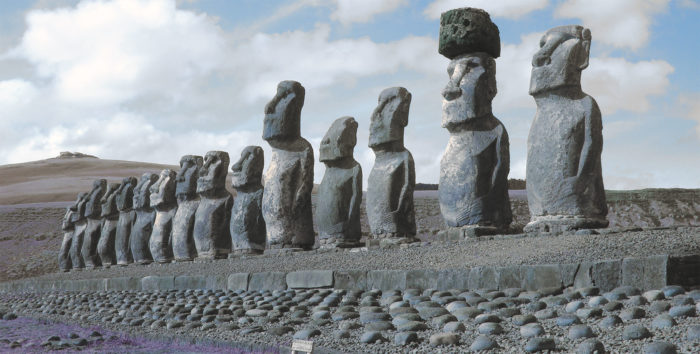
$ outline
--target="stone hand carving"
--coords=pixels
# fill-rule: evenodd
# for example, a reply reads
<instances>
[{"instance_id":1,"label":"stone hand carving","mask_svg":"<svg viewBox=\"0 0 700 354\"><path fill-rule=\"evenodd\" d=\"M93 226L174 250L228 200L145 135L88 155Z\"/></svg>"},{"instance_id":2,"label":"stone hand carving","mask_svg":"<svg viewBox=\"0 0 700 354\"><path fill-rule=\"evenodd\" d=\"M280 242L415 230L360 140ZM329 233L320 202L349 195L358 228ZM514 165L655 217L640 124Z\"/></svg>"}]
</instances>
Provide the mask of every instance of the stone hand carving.
<instances>
[{"instance_id":1,"label":"stone hand carving","mask_svg":"<svg viewBox=\"0 0 700 354\"><path fill-rule=\"evenodd\" d=\"M134 190L133 203L133 207L136 215L130 238L130 246L134 262L141 264L148 264L152 262L149 244L155 218L155 211L150 204L150 188L158 179L158 175L151 173L144 173Z\"/></svg>"},{"instance_id":2,"label":"stone hand carving","mask_svg":"<svg viewBox=\"0 0 700 354\"><path fill-rule=\"evenodd\" d=\"M278 86L276 96L266 105L265 110L263 139L269 143L272 149L272 154L270 164L265 174L265 186L263 194L262 211L266 225L267 237L267 247L272 248L311 248L314 243L313 219L311 203L311 193L313 186L313 169L314 159L312 146L300 134L300 115L304 102L305 90L301 84L295 81L281 81Z\"/></svg>"},{"instance_id":3,"label":"stone hand carving","mask_svg":"<svg viewBox=\"0 0 700 354\"><path fill-rule=\"evenodd\" d=\"M241 153L241 157L232 167L232 186L237 191L231 213L230 230L233 254L247 253L258 254L264 252L266 241L266 228L265 221L262 215L262 201L263 195L262 176L264 165L264 153L262 148L258 146L248 146Z\"/></svg>"},{"instance_id":4,"label":"stone hand carving","mask_svg":"<svg viewBox=\"0 0 700 354\"><path fill-rule=\"evenodd\" d=\"M117 193L121 185L118 183L110 183L106 191L101 200L101 210L102 224L99 241L97 245L97 249L101 263L105 267L109 267L116 264L116 259L115 242L119 216L119 211L116 204Z\"/></svg>"},{"instance_id":5,"label":"stone hand carving","mask_svg":"<svg viewBox=\"0 0 700 354\"><path fill-rule=\"evenodd\" d=\"M150 187L150 201L151 205L156 211L156 215L153 228L149 242L149 245L153 260L159 263L166 263L172 261L173 257L171 233L173 226L173 219L177 209L176 192L176 173L170 169L166 169L161 172L158 180Z\"/></svg>"},{"instance_id":6,"label":"stone hand carving","mask_svg":"<svg viewBox=\"0 0 700 354\"><path fill-rule=\"evenodd\" d=\"M73 270L80 270L86 267L81 254L84 237L87 226L87 219L85 215L86 204L89 198L89 193L80 193L77 203L76 208L71 216L71 221L74 225L74 229L73 236L70 248L70 255L72 267Z\"/></svg>"},{"instance_id":7,"label":"stone hand carving","mask_svg":"<svg viewBox=\"0 0 700 354\"><path fill-rule=\"evenodd\" d=\"M360 206L362 199L362 172L360 164L353 158L353 151L357 141L356 135L358 124L353 117L343 117L334 121L321 142L319 160L326 165L326 170L319 188L317 196L316 221L319 233L319 242L322 247L351 247L358 246L361 237Z\"/></svg>"},{"instance_id":8,"label":"stone hand carving","mask_svg":"<svg viewBox=\"0 0 700 354\"><path fill-rule=\"evenodd\" d=\"M197 189L200 199L195 215L194 240L198 258L206 259L227 257L231 249L231 237L229 232L231 207L234 199L225 187L227 173L230 162L228 153L221 151L210 151L205 155L202 167L199 172L199 177L197 181Z\"/></svg>"},{"instance_id":9,"label":"stone hand carving","mask_svg":"<svg viewBox=\"0 0 700 354\"><path fill-rule=\"evenodd\" d=\"M105 179L99 179L94 181L92 190L88 196L88 200L85 206L85 216L87 219L87 226L84 237L81 252L86 268L92 268L101 266L99 255L97 249L97 245L100 239L102 222L101 217L101 200L107 188L107 183Z\"/></svg>"},{"instance_id":10,"label":"stone hand carving","mask_svg":"<svg viewBox=\"0 0 700 354\"><path fill-rule=\"evenodd\" d=\"M75 228L74 216L78 211L78 205L87 195L87 193L80 193L74 203L66 209L62 223L62 230L64 231L64 235L59 253L59 269L64 272L69 271L72 267L71 255L70 254Z\"/></svg>"},{"instance_id":11,"label":"stone hand carving","mask_svg":"<svg viewBox=\"0 0 700 354\"><path fill-rule=\"evenodd\" d=\"M130 237L133 224L135 220L135 212L133 208L134 189L139 181L134 177L128 177L123 179L118 190L115 192L116 196L116 204L119 214L115 240L115 251L117 264L121 266L125 266L133 262L133 259L130 246Z\"/></svg>"},{"instance_id":12,"label":"stone hand carving","mask_svg":"<svg viewBox=\"0 0 700 354\"><path fill-rule=\"evenodd\" d=\"M195 216L199 203L199 197L197 194L197 181L199 177L199 171L203 164L203 160L202 156L186 155L180 159L180 169L176 176L176 188L177 208L173 219L172 242L173 256L176 261L192 261L196 256L196 250L194 240L194 234Z\"/></svg>"},{"instance_id":13,"label":"stone hand carving","mask_svg":"<svg viewBox=\"0 0 700 354\"><path fill-rule=\"evenodd\" d=\"M404 128L408 123L408 116L411 99L411 95L405 88L399 87L385 89L379 96L378 105L372 115L370 128L369 145L375 152L375 163L368 179L367 202L366 206L368 219L371 231L375 238L389 238L397 242L415 242L416 229L413 196L415 185L415 169L413 157L404 146L403 139Z\"/></svg>"},{"instance_id":14,"label":"stone hand carving","mask_svg":"<svg viewBox=\"0 0 700 354\"><path fill-rule=\"evenodd\" d=\"M529 132L527 166L527 190L531 221L524 229L529 232L540 231L558 232L586 228L606 227L609 223L606 219L607 211L601 168L601 155L603 142L601 113L595 100L581 90L581 71L588 66L591 40L590 31L580 26L571 25L553 28L546 32L540 42L540 49L533 57L530 92L537 104L537 112Z\"/></svg>"}]
</instances>

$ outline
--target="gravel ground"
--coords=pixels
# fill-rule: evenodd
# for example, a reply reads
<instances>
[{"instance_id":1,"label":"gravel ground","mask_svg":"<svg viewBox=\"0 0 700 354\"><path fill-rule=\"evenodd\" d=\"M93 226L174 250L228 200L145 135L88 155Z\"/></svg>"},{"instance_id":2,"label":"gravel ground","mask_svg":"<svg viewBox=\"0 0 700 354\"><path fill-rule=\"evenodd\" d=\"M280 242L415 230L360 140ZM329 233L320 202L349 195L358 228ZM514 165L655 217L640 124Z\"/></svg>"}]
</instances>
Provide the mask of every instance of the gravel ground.
<instances>
[{"instance_id":1,"label":"gravel ground","mask_svg":"<svg viewBox=\"0 0 700 354\"><path fill-rule=\"evenodd\" d=\"M288 271L303 270L350 270L465 269L474 266L492 266L532 264L574 263L588 261L657 255L674 255L678 256L700 254L700 227L679 227L677 228L617 232L605 229L606 234L594 235L570 235L527 237L523 234L476 241L417 243L413 247L385 249L356 249L352 251L318 250L273 255L269 254L232 259L163 264L138 265L46 274L35 279L56 280L158 275L225 275L238 272Z\"/></svg>"},{"instance_id":2,"label":"gravel ground","mask_svg":"<svg viewBox=\"0 0 700 354\"><path fill-rule=\"evenodd\" d=\"M289 345L294 338L313 339L315 347L344 352L416 352L460 353L473 350L479 341L492 352L520 352L547 348L563 352L574 352L587 345L602 347L612 353L643 352L653 346L665 346L681 353L700 353L700 290L670 286L662 289L643 293L633 287L622 287L600 295L597 288L547 290L547 292L527 292L520 289L439 292L434 290L379 291L297 290L256 292L208 291L198 290L155 292L29 293L14 294L0 293L0 311L7 320L0 321L4 326L15 315L96 326L136 336L160 336L164 338L245 342L263 345ZM206 352L206 347L192 350ZM396 343L402 338L408 342Z\"/></svg>"}]
</instances>

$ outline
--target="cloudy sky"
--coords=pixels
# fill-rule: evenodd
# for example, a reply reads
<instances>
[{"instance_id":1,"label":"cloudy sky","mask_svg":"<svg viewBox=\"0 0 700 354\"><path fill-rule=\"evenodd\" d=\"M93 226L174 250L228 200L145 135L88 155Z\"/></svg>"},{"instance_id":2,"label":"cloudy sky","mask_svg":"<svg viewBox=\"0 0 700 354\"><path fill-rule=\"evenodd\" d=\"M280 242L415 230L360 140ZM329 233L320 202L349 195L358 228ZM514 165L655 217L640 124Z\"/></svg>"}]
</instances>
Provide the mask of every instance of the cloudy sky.
<instances>
[{"instance_id":1,"label":"cloudy sky","mask_svg":"<svg viewBox=\"0 0 700 354\"><path fill-rule=\"evenodd\" d=\"M79 151L104 158L177 164L181 155L225 149L235 161L245 145L261 145L270 153L261 136L264 104L274 96L278 81L293 79L306 87L306 101L302 114L302 133L316 149L333 119L350 115L360 123L355 154L368 176L375 156L367 146L369 119L382 89L401 85L414 94L405 141L415 158L418 182L437 183L439 162L449 134L441 127L441 90L447 82L447 60L436 52L440 13L451 8L469 6L487 9L501 31L502 55L497 61L498 94L494 102L494 114L504 122L511 139L511 178L525 178L526 138L535 110L534 100L527 94L532 56L544 31L557 25L580 24L591 29L593 40L590 67L583 72L583 89L597 100L603 113L604 131L603 172L607 189L630 189L650 187L700 187L700 75L697 67L700 2L696 0L262 0L17 0L0 2L0 165L54 157L61 151ZM323 165L316 162L315 181L322 179Z\"/></svg>"}]
</instances>

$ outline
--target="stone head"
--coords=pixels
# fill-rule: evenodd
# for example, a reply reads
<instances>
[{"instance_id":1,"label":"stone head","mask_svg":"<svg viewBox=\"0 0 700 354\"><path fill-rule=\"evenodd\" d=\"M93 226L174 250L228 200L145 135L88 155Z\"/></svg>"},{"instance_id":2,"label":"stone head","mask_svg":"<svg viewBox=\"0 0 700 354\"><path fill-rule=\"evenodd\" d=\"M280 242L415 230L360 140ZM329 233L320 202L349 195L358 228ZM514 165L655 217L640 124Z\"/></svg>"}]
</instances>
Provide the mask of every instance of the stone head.
<instances>
[{"instance_id":1,"label":"stone head","mask_svg":"<svg viewBox=\"0 0 700 354\"><path fill-rule=\"evenodd\" d=\"M339 118L334 121L321 142L319 158L321 162L333 161L353 156L353 150L357 142L356 136L358 124L353 117L346 116Z\"/></svg>"},{"instance_id":2,"label":"stone head","mask_svg":"<svg viewBox=\"0 0 700 354\"><path fill-rule=\"evenodd\" d=\"M118 195L119 189L122 186L118 183L110 183L107 188L101 200L101 216L103 217L112 215L118 213L118 210L116 204L116 196Z\"/></svg>"},{"instance_id":3,"label":"stone head","mask_svg":"<svg viewBox=\"0 0 700 354\"><path fill-rule=\"evenodd\" d=\"M585 69L589 63L591 36L590 30L576 25L569 25L552 28L544 34L540 41L540 48L533 58L530 88L529 93L533 95L564 87L580 87L581 71Z\"/></svg>"},{"instance_id":4,"label":"stone head","mask_svg":"<svg viewBox=\"0 0 700 354\"><path fill-rule=\"evenodd\" d=\"M264 152L262 148L258 146L248 146L242 150L240 159L232 166L232 186L235 188L251 185L260 185L261 183L264 164Z\"/></svg>"},{"instance_id":5,"label":"stone head","mask_svg":"<svg viewBox=\"0 0 700 354\"><path fill-rule=\"evenodd\" d=\"M203 159L201 156L191 155L184 155L180 161L180 169L176 176L176 195L180 198L188 199L196 196L197 188L197 181L199 177L199 172L203 164Z\"/></svg>"},{"instance_id":6,"label":"stone head","mask_svg":"<svg viewBox=\"0 0 700 354\"><path fill-rule=\"evenodd\" d=\"M62 230L69 230L73 228L75 222L79 216L78 211L78 206L82 199L86 197L88 194L83 192L78 194L76 201L67 208L62 221Z\"/></svg>"},{"instance_id":7,"label":"stone head","mask_svg":"<svg viewBox=\"0 0 700 354\"><path fill-rule=\"evenodd\" d=\"M290 140L300 138L300 115L304 103L305 93L305 89L299 82L293 81L283 81L278 84L276 96L265 106L265 111L263 135L263 139L267 141L274 140Z\"/></svg>"},{"instance_id":8,"label":"stone head","mask_svg":"<svg viewBox=\"0 0 700 354\"><path fill-rule=\"evenodd\" d=\"M88 200L85 207L85 217L96 218L100 217L101 213L101 200L106 190L107 186L107 181L104 179L98 179L93 182L93 187L88 197Z\"/></svg>"},{"instance_id":9,"label":"stone head","mask_svg":"<svg viewBox=\"0 0 700 354\"><path fill-rule=\"evenodd\" d=\"M135 177L127 177L123 179L117 192L116 200L116 204L119 211L123 211L131 209L133 206L134 189L138 182Z\"/></svg>"},{"instance_id":10,"label":"stone head","mask_svg":"<svg viewBox=\"0 0 700 354\"><path fill-rule=\"evenodd\" d=\"M475 8L459 8L442 13L440 20L439 47L439 53L450 59L467 53L484 52L494 58L500 57L500 35L498 27L492 22L489 15L486 11Z\"/></svg>"},{"instance_id":11,"label":"stone head","mask_svg":"<svg viewBox=\"0 0 700 354\"><path fill-rule=\"evenodd\" d=\"M495 60L486 53L474 53L459 56L451 61L447 69L450 80L442 92L443 98L442 115L442 127L447 128L491 113L491 103L497 92L496 77L496 67Z\"/></svg>"},{"instance_id":12,"label":"stone head","mask_svg":"<svg viewBox=\"0 0 700 354\"><path fill-rule=\"evenodd\" d=\"M402 87L392 87L382 91L378 100L378 105L375 109L371 118L369 142L369 147L374 149L384 144L396 142L403 146L403 140L404 128L408 123L408 116L412 96L408 90Z\"/></svg>"},{"instance_id":13,"label":"stone head","mask_svg":"<svg viewBox=\"0 0 700 354\"><path fill-rule=\"evenodd\" d=\"M158 180L158 175L153 173L144 173L138 183L134 189L133 204L133 208L138 209L145 209L150 208L150 186Z\"/></svg>"},{"instance_id":14,"label":"stone head","mask_svg":"<svg viewBox=\"0 0 700 354\"><path fill-rule=\"evenodd\" d=\"M74 205L70 207L73 212L71 219L72 222L76 222L84 217L85 207L88 199L89 193L85 192L81 192L78 196L76 201Z\"/></svg>"},{"instance_id":15,"label":"stone head","mask_svg":"<svg viewBox=\"0 0 700 354\"><path fill-rule=\"evenodd\" d=\"M150 205L153 207L159 207L173 205L176 203L176 198L175 194L176 186L176 173L168 168L161 171L161 172L157 181L150 186Z\"/></svg>"},{"instance_id":16,"label":"stone head","mask_svg":"<svg viewBox=\"0 0 700 354\"><path fill-rule=\"evenodd\" d=\"M225 188L225 181L227 174L230 161L228 153L223 151L208 151L204 158L202 167L200 170L199 177L197 183L197 193L213 193L215 194L224 190Z\"/></svg>"}]
</instances>

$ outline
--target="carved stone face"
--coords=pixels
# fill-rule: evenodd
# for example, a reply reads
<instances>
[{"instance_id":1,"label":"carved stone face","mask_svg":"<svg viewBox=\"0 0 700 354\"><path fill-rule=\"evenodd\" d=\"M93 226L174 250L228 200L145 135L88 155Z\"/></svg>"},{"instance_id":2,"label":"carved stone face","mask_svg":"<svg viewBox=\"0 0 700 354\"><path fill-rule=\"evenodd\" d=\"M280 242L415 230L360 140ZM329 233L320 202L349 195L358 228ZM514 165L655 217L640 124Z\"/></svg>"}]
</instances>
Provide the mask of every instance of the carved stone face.
<instances>
[{"instance_id":1,"label":"carved stone face","mask_svg":"<svg viewBox=\"0 0 700 354\"><path fill-rule=\"evenodd\" d=\"M230 161L228 153L223 151L209 151L204 158L203 165L200 171L197 183L197 193L216 192L225 189L225 181Z\"/></svg>"},{"instance_id":2,"label":"carved stone face","mask_svg":"<svg viewBox=\"0 0 700 354\"><path fill-rule=\"evenodd\" d=\"M357 141L356 135L358 124L353 117L342 117L334 121L321 142L320 149L320 155L319 160L322 162L331 161L353 156L353 150Z\"/></svg>"},{"instance_id":3,"label":"carved stone face","mask_svg":"<svg viewBox=\"0 0 700 354\"><path fill-rule=\"evenodd\" d=\"M232 186L235 188L239 188L248 185L260 185L264 166L264 153L262 148L258 146L247 146L241 153L241 157L232 167Z\"/></svg>"},{"instance_id":4,"label":"carved stone face","mask_svg":"<svg viewBox=\"0 0 700 354\"><path fill-rule=\"evenodd\" d=\"M84 192L78 195L75 202L67 208L67 211L62 222L62 230L68 230L72 228L75 221L79 216L78 207L81 202L88 194Z\"/></svg>"},{"instance_id":5,"label":"carved stone face","mask_svg":"<svg viewBox=\"0 0 700 354\"><path fill-rule=\"evenodd\" d=\"M150 207L150 186L158 180L158 175L151 173L144 173L139 181L138 185L134 188L133 207L136 209L144 209Z\"/></svg>"},{"instance_id":6,"label":"carved stone face","mask_svg":"<svg viewBox=\"0 0 700 354\"><path fill-rule=\"evenodd\" d=\"M101 199L105 192L107 185L106 179L98 179L93 182L93 188L88 197L88 200L86 204L85 215L87 217L95 218L101 216Z\"/></svg>"},{"instance_id":7,"label":"carved stone face","mask_svg":"<svg viewBox=\"0 0 700 354\"><path fill-rule=\"evenodd\" d=\"M263 139L267 141L272 140L286 140L300 138L300 114L304 103L305 93L305 89L299 82L293 81L283 81L278 84L277 93L273 99L266 105L265 111L263 135Z\"/></svg>"},{"instance_id":8,"label":"carved stone face","mask_svg":"<svg viewBox=\"0 0 700 354\"><path fill-rule=\"evenodd\" d=\"M116 204L116 197L118 193L120 187L120 183L110 183L108 186L106 191L101 200L101 217L109 216L118 213L118 210Z\"/></svg>"},{"instance_id":9,"label":"carved stone face","mask_svg":"<svg viewBox=\"0 0 700 354\"><path fill-rule=\"evenodd\" d=\"M122 211L131 209L133 205L133 195L134 188L137 184L137 179L134 177L127 177L123 179L116 196L116 204L119 211Z\"/></svg>"},{"instance_id":10,"label":"carved stone face","mask_svg":"<svg viewBox=\"0 0 700 354\"><path fill-rule=\"evenodd\" d=\"M580 87L581 71L588 66L589 54L591 39L590 31L580 26L562 26L548 30L540 41L540 48L533 58L530 88L529 93L534 95L563 87Z\"/></svg>"},{"instance_id":11,"label":"carved stone face","mask_svg":"<svg viewBox=\"0 0 700 354\"><path fill-rule=\"evenodd\" d=\"M404 87L394 87L383 90L380 95L378 101L378 105L372 115L371 120L369 142L369 148L375 148L382 144L394 142L403 142L404 127L408 124L408 115L412 96Z\"/></svg>"},{"instance_id":12,"label":"carved stone face","mask_svg":"<svg viewBox=\"0 0 700 354\"><path fill-rule=\"evenodd\" d=\"M448 69L450 80L443 90L442 127L447 127L464 122L470 119L481 117L491 112L491 103L497 92L495 73L495 60L485 53L475 53L457 57L450 62Z\"/></svg>"},{"instance_id":13,"label":"carved stone face","mask_svg":"<svg viewBox=\"0 0 700 354\"><path fill-rule=\"evenodd\" d=\"M150 186L150 202L152 207L158 207L170 205L174 205L176 202L175 196L176 180L176 173L169 169L164 169L155 183Z\"/></svg>"},{"instance_id":14,"label":"carved stone face","mask_svg":"<svg viewBox=\"0 0 700 354\"><path fill-rule=\"evenodd\" d=\"M85 206L88 199L89 193L84 192L79 194L73 209L71 206L71 210L73 210L73 214L70 221L75 222L83 218L84 218Z\"/></svg>"},{"instance_id":15,"label":"carved stone face","mask_svg":"<svg viewBox=\"0 0 700 354\"><path fill-rule=\"evenodd\" d=\"M179 197L192 197L196 195L197 185L197 180L199 177L199 171L203 164L203 159L201 156L191 155L184 155L180 161L180 169L177 174L176 179L176 195Z\"/></svg>"}]
</instances>

